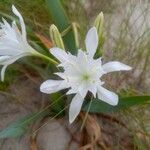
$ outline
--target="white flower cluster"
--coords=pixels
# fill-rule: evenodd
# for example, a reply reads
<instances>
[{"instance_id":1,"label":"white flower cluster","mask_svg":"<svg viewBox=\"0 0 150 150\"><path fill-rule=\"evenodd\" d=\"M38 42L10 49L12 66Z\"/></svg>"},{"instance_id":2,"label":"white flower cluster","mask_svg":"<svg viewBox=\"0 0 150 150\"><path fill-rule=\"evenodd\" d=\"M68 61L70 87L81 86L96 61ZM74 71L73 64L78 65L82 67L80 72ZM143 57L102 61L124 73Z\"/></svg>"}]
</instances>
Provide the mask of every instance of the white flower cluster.
<instances>
[{"instance_id":1,"label":"white flower cluster","mask_svg":"<svg viewBox=\"0 0 150 150\"><path fill-rule=\"evenodd\" d=\"M118 105L118 95L108 90L103 87L104 82L101 79L102 76L110 72L117 71L127 70L131 70L131 67L122 63L115 61L109 62L105 64L102 64L101 58L95 59L94 58L98 44L98 37L96 28L94 26L88 31L85 42L86 46L86 51L79 49L77 56L63 50L57 47L51 48L50 53L56 57L60 62L59 67L62 67L64 71L62 72L54 73L62 79L60 80L48 80L43 83L40 88L41 92L50 94L59 91L63 89L70 88L66 94L75 94L70 105L69 112L69 122L72 123L80 112L84 99L88 92L92 92L93 96L111 105ZM15 15L19 17L21 28L21 33L19 30L14 20L11 25L4 19L0 24L0 65L4 65L1 71L1 80L4 81L4 74L7 66L13 63L20 58L25 56L34 55L38 53L28 44L26 34L26 30L25 26L24 21L21 15L13 5L12 10Z\"/></svg>"},{"instance_id":2,"label":"white flower cluster","mask_svg":"<svg viewBox=\"0 0 150 150\"><path fill-rule=\"evenodd\" d=\"M103 65L101 59L102 58L94 59L94 57L98 44L98 38L97 31L95 27L93 27L88 31L85 42L87 51L83 51L79 48L77 56L75 56L66 51L59 48L54 48L50 49L50 52L60 61L60 65L59 66L63 67L64 71L65 72L54 73L57 74L60 78L61 76L62 80L48 80L44 82L41 86L40 90L45 93L49 93L48 94L56 92L63 89L70 88L67 94L75 94L75 95L70 105L69 114L69 122L72 123L80 112L84 99L88 92L89 90L93 95L94 97L98 96L99 99L111 105L117 105L118 103L118 95L108 90L101 86L105 83L99 79L104 75L110 72L116 71L127 70L131 70L131 67L122 63L115 61L109 62Z\"/></svg>"},{"instance_id":3,"label":"white flower cluster","mask_svg":"<svg viewBox=\"0 0 150 150\"><path fill-rule=\"evenodd\" d=\"M15 15L19 17L20 24L21 26L21 31L23 32L20 32L17 26L15 21L13 21L11 25L4 19L3 20L2 18L3 22L0 22L0 65L3 65L3 67L1 71L1 80L4 81L4 77L5 71L8 65L12 64L13 63L20 58L25 56L29 56L34 54L37 53L32 47L28 44L26 34L26 30L25 26L24 21L21 15L18 11L14 6L12 6L12 10Z\"/></svg>"}]
</instances>

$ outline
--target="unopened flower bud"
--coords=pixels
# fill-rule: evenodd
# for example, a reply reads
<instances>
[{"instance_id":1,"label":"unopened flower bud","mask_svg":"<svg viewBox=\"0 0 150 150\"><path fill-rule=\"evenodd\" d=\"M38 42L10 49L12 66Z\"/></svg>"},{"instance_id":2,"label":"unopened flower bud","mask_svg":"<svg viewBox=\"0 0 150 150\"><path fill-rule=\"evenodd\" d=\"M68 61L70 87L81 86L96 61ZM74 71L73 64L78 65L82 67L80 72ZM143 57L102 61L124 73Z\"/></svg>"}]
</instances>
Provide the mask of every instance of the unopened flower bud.
<instances>
[{"instance_id":1,"label":"unopened flower bud","mask_svg":"<svg viewBox=\"0 0 150 150\"><path fill-rule=\"evenodd\" d=\"M102 55L103 47L105 39L104 34L104 16L102 11L96 18L94 24L95 28L96 27L99 39L99 43L97 51L96 56L99 57Z\"/></svg>"},{"instance_id":2,"label":"unopened flower bud","mask_svg":"<svg viewBox=\"0 0 150 150\"><path fill-rule=\"evenodd\" d=\"M77 48L79 48L79 41L78 28L78 24L76 23L72 23L73 32L74 32L75 43Z\"/></svg>"},{"instance_id":3,"label":"unopened flower bud","mask_svg":"<svg viewBox=\"0 0 150 150\"><path fill-rule=\"evenodd\" d=\"M58 47L62 49L66 49L64 48L64 44L60 33L57 27L53 24L50 26L50 36L52 41L54 45L54 46Z\"/></svg>"}]
</instances>

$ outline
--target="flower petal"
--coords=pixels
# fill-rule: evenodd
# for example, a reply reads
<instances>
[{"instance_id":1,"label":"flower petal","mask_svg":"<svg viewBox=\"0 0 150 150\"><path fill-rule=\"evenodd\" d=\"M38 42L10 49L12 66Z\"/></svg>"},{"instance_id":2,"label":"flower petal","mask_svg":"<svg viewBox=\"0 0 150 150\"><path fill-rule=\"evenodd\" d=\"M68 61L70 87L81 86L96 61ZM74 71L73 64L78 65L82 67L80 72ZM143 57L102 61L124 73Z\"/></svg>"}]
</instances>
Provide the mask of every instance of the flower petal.
<instances>
[{"instance_id":1,"label":"flower petal","mask_svg":"<svg viewBox=\"0 0 150 150\"><path fill-rule=\"evenodd\" d=\"M79 92L80 96L84 98L87 94L88 90L88 86L89 87L86 82L81 82L77 85L78 89L78 94Z\"/></svg>"},{"instance_id":2,"label":"flower petal","mask_svg":"<svg viewBox=\"0 0 150 150\"><path fill-rule=\"evenodd\" d=\"M57 73L53 73L63 79L66 79L66 77L64 73L62 72L55 72Z\"/></svg>"},{"instance_id":3,"label":"flower petal","mask_svg":"<svg viewBox=\"0 0 150 150\"><path fill-rule=\"evenodd\" d=\"M4 77L5 71L8 66L9 65L13 63L22 57L30 55L27 53L21 53L21 54L14 56L9 56L11 57L7 56L1 56L0 58L1 58L0 62L1 60L0 65L4 65L1 71L1 80L4 81Z\"/></svg>"},{"instance_id":4,"label":"flower petal","mask_svg":"<svg viewBox=\"0 0 150 150\"><path fill-rule=\"evenodd\" d=\"M0 63L1 65L5 64L6 61L10 59L10 56L6 55L4 56L0 56Z\"/></svg>"},{"instance_id":5,"label":"flower petal","mask_svg":"<svg viewBox=\"0 0 150 150\"><path fill-rule=\"evenodd\" d=\"M40 90L41 92L49 94L54 93L60 90L67 88L66 86L59 86L63 84L61 83L65 80L48 80L44 82L43 82L40 87Z\"/></svg>"},{"instance_id":6,"label":"flower petal","mask_svg":"<svg viewBox=\"0 0 150 150\"><path fill-rule=\"evenodd\" d=\"M72 123L76 118L80 112L84 99L79 93L77 93L72 100L70 105L69 112L69 122Z\"/></svg>"},{"instance_id":7,"label":"flower petal","mask_svg":"<svg viewBox=\"0 0 150 150\"><path fill-rule=\"evenodd\" d=\"M63 50L59 48L55 47L50 49L50 53L56 57L59 61L63 63L68 60L68 54Z\"/></svg>"},{"instance_id":8,"label":"flower petal","mask_svg":"<svg viewBox=\"0 0 150 150\"><path fill-rule=\"evenodd\" d=\"M91 86L90 85L89 90L93 95L95 97L96 97L97 89L97 87L95 86Z\"/></svg>"},{"instance_id":9,"label":"flower petal","mask_svg":"<svg viewBox=\"0 0 150 150\"><path fill-rule=\"evenodd\" d=\"M103 70L107 73L115 71L121 71L126 70L127 71L132 69L133 68L129 66L120 62L116 61L112 61L110 62L109 62L105 64L102 66Z\"/></svg>"},{"instance_id":10,"label":"flower petal","mask_svg":"<svg viewBox=\"0 0 150 150\"><path fill-rule=\"evenodd\" d=\"M24 38L23 40L22 35L18 28L18 27L15 21L13 21L12 24L12 29L14 32L16 39L18 42L18 43L22 44L20 43L24 42ZM26 40L25 43L27 42Z\"/></svg>"},{"instance_id":11,"label":"flower petal","mask_svg":"<svg viewBox=\"0 0 150 150\"><path fill-rule=\"evenodd\" d=\"M85 45L86 43L86 49L90 56L93 57L96 52L96 50L98 46L98 36L97 31L95 27L92 27L88 32L86 36Z\"/></svg>"},{"instance_id":12,"label":"flower petal","mask_svg":"<svg viewBox=\"0 0 150 150\"><path fill-rule=\"evenodd\" d=\"M114 106L118 104L118 95L113 92L110 91L100 86L99 88L98 86L98 98L103 101L109 104Z\"/></svg>"},{"instance_id":13,"label":"flower petal","mask_svg":"<svg viewBox=\"0 0 150 150\"><path fill-rule=\"evenodd\" d=\"M71 90L70 88L66 94L67 95L74 94L78 92L78 87L74 88L76 87L71 87Z\"/></svg>"},{"instance_id":14,"label":"flower petal","mask_svg":"<svg viewBox=\"0 0 150 150\"><path fill-rule=\"evenodd\" d=\"M16 6L12 5L12 10L15 15L19 17L20 25L21 23L22 35L24 40L27 41L26 38L26 29L24 21L22 16L19 12L15 7Z\"/></svg>"},{"instance_id":15,"label":"flower petal","mask_svg":"<svg viewBox=\"0 0 150 150\"><path fill-rule=\"evenodd\" d=\"M8 65L4 65L2 68L1 73L1 80L3 83L5 74L6 68L7 68L9 64Z\"/></svg>"}]
</instances>

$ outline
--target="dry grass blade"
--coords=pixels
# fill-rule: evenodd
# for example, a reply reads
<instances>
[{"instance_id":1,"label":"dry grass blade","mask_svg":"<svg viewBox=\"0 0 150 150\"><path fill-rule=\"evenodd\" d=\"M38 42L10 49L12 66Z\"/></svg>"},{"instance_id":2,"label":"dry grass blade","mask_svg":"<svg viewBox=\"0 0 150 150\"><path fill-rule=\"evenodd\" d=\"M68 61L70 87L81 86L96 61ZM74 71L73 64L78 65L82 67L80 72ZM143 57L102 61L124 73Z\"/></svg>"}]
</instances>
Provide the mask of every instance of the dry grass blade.
<instances>
[{"instance_id":1,"label":"dry grass blade","mask_svg":"<svg viewBox=\"0 0 150 150\"><path fill-rule=\"evenodd\" d=\"M32 136L30 139L30 149L33 150L38 150L36 142L36 136Z\"/></svg>"},{"instance_id":2,"label":"dry grass blade","mask_svg":"<svg viewBox=\"0 0 150 150\"><path fill-rule=\"evenodd\" d=\"M53 45L51 41L49 41L51 40L39 33L36 33L36 35L46 47L46 48L50 49L49 48L53 47Z\"/></svg>"},{"instance_id":3,"label":"dry grass blade","mask_svg":"<svg viewBox=\"0 0 150 150\"><path fill-rule=\"evenodd\" d=\"M97 119L88 114L87 119L85 123L85 127L86 133L88 136L85 137L88 137L87 142L87 143L89 143L79 149L82 150L86 150L90 149L91 150L95 150L96 146L98 147L98 146L105 150L109 150L108 149L104 142L103 143L102 133L101 135L101 130L100 126L96 120ZM82 119L83 120L84 120L85 114L86 113L81 113L80 115Z\"/></svg>"}]
</instances>

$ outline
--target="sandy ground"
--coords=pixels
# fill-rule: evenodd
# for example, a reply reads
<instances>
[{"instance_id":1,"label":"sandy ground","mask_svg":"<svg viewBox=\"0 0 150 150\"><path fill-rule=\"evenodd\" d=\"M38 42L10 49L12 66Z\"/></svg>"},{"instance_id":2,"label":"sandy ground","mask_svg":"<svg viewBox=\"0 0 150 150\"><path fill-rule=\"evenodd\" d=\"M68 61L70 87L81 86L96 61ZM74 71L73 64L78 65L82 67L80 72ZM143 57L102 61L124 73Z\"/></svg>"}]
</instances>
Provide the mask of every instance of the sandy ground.
<instances>
[{"instance_id":1,"label":"sandy ground","mask_svg":"<svg viewBox=\"0 0 150 150\"><path fill-rule=\"evenodd\" d=\"M42 101L42 96L40 92L39 91L38 86L32 82L26 79L24 81L20 83L20 81L18 82L13 85L11 85L9 93L11 93L17 97L19 99L12 98L11 96L4 94L0 94L0 104L1 102L0 109L0 129L4 128L12 122L19 118L36 111L39 109L39 105L42 104L41 99ZM37 135L36 140L36 145L39 150L66 150L67 147L71 139L71 134L67 131L65 121L60 119L60 120L47 121L47 125L40 129ZM33 144L31 140L31 136L27 133L26 135L19 139L10 139L0 140L0 149L3 150L29 150ZM73 143L71 147L72 150L76 150L77 148L77 144ZM36 129L33 129L33 133L34 131Z\"/></svg>"},{"instance_id":2,"label":"sandy ground","mask_svg":"<svg viewBox=\"0 0 150 150\"><path fill-rule=\"evenodd\" d=\"M67 116L63 119L45 120L41 123L38 122L33 125L35 126L30 126L30 132L25 134L24 136L19 139L10 139L0 140L0 149L3 150L62 150L76 150L80 147L84 145L87 147L91 145L92 138L96 141L94 145L103 145L104 142L107 147L115 147L118 142L124 147L132 150L133 147L132 142L132 136L128 132L124 126L125 125L119 125L119 123L108 116L101 116L95 117L97 116L90 117L87 121L86 128L80 133L81 121L69 125ZM40 100L47 101L46 96L44 100L42 95L39 91L38 86L30 80L25 77L20 84L20 80L16 82L10 86L9 93L11 93L19 99L13 98L5 94L0 93L0 115L1 113L0 120L1 118L0 125L0 129L4 128L12 122L19 118L24 116L33 112L37 112L41 106L43 102ZM35 138L33 138L33 134L35 130L41 126L41 124L46 122L46 125L39 130L36 134ZM93 149L95 150L99 150L101 146L98 148ZM82 114L79 118L83 118Z\"/></svg>"}]
</instances>

